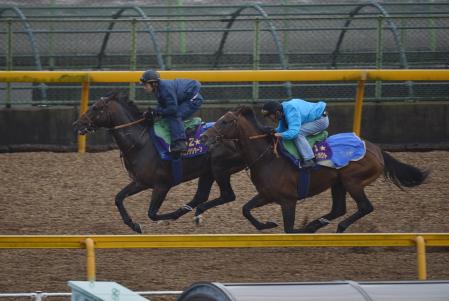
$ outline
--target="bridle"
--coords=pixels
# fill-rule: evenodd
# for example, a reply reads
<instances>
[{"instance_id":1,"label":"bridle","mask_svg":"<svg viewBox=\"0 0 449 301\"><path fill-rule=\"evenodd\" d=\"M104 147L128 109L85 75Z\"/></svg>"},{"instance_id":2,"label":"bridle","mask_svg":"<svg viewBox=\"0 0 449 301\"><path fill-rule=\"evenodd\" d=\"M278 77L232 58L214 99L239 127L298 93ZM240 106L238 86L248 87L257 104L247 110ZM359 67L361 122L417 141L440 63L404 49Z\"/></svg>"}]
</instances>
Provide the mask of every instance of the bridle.
<instances>
[{"instance_id":1,"label":"bridle","mask_svg":"<svg viewBox=\"0 0 449 301\"><path fill-rule=\"evenodd\" d=\"M252 162L245 168L248 169L264 157L267 152L271 149L273 149L274 156L275 155L278 159L279 155L277 150L277 146L280 140L280 138L279 137L275 137L273 144L268 144L268 145L262 153ZM222 133L222 129L218 128L216 123L212 128L218 135L215 136L215 140L213 144L220 142L226 141L230 141L237 142L241 140L238 138L224 138L224 134ZM248 136L249 140L252 140L264 138L265 138L271 135L268 134L258 134L260 135ZM238 117L236 117L234 113L230 112L234 117L230 122L232 122L232 127L237 127ZM237 143L237 147L239 147L238 145Z\"/></svg>"},{"instance_id":2,"label":"bridle","mask_svg":"<svg viewBox=\"0 0 449 301\"><path fill-rule=\"evenodd\" d=\"M141 123L145 121L145 118L142 118L131 122L119 125L109 128L107 129L111 131L120 129L135 125ZM105 114L104 108L109 100L109 98L101 97L99 101L92 106L95 107L99 105L97 104L101 104L100 112L96 115L97 119ZM97 128L94 124L94 120L87 115L83 116L87 119L88 123L88 128L93 129ZM105 116L110 119L109 115ZM109 113L107 111L106 114L108 114Z\"/></svg>"},{"instance_id":3,"label":"bridle","mask_svg":"<svg viewBox=\"0 0 449 301\"><path fill-rule=\"evenodd\" d=\"M211 129L218 134L214 136L215 138L215 139L212 144L212 145L219 142L230 141L236 142L240 140L239 138L224 138L224 134L220 131L222 130L217 127L217 121ZM237 119L238 119L237 117L230 122L232 122L232 126L236 126L237 124Z\"/></svg>"}]
</instances>

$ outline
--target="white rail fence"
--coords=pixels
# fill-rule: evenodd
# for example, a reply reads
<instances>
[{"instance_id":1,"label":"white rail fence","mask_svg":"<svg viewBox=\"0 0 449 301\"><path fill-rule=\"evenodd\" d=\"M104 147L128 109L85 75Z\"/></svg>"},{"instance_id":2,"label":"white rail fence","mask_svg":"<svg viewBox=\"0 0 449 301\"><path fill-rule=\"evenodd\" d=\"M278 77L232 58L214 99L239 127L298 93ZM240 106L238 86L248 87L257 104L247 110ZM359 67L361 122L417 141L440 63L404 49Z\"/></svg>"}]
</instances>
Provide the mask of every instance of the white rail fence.
<instances>
[{"instance_id":1,"label":"white rail fence","mask_svg":"<svg viewBox=\"0 0 449 301\"><path fill-rule=\"evenodd\" d=\"M40 301L47 300L52 297L66 297L70 298L73 293L62 293L60 292L52 293L40 291L37 291L33 293L0 293L0 299L4 300L10 298L15 298L13 299L21 298L25 298L30 299L34 301ZM135 293L144 296L177 296L183 293L182 291L178 291L172 290L174 291L139 291Z\"/></svg>"}]
</instances>

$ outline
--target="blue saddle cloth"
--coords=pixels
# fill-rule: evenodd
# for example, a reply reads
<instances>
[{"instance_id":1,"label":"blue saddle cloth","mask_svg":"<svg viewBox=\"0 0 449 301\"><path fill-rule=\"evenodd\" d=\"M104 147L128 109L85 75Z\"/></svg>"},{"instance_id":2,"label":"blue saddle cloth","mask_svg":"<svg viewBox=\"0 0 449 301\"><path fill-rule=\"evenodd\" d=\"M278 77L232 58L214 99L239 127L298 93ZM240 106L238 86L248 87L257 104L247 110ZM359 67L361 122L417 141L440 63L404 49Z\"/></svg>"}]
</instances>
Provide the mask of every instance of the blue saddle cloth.
<instances>
[{"instance_id":1,"label":"blue saddle cloth","mask_svg":"<svg viewBox=\"0 0 449 301\"><path fill-rule=\"evenodd\" d=\"M318 142L313 146L313 149L317 164L320 165L338 169L348 165L350 161L357 161L364 157L366 150L365 142L353 133L340 133L328 137L326 140ZM300 160L285 149L281 143L280 145L281 154L288 158L297 167Z\"/></svg>"},{"instance_id":2,"label":"blue saddle cloth","mask_svg":"<svg viewBox=\"0 0 449 301\"><path fill-rule=\"evenodd\" d=\"M317 162L320 165L331 167L338 169L348 165L352 161L357 161L361 159L365 156L366 150L365 142L360 139L355 133L341 133L328 137L325 141L318 143L314 146L314 150Z\"/></svg>"}]
</instances>

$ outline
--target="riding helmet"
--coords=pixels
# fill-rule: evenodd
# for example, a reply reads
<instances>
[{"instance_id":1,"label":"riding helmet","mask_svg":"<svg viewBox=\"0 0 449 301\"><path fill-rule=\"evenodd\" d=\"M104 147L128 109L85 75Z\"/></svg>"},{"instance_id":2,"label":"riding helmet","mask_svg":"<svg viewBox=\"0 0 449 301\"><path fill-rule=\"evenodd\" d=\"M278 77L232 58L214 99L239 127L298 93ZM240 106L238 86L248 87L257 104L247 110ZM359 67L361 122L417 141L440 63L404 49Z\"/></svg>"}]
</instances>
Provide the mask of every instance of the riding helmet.
<instances>
[{"instance_id":1,"label":"riding helmet","mask_svg":"<svg viewBox=\"0 0 449 301\"><path fill-rule=\"evenodd\" d=\"M150 70L145 71L142 75L140 79L140 80L142 83L153 82L157 82L160 80L160 76L158 72L150 69Z\"/></svg>"},{"instance_id":2,"label":"riding helmet","mask_svg":"<svg viewBox=\"0 0 449 301\"><path fill-rule=\"evenodd\" d=\"M282 112L282 106L280 102L276 101L269 101L264 104L261 113L265 116L271 115L275 115L277 111L278 112Z\"/></svg>"}]
</instances>

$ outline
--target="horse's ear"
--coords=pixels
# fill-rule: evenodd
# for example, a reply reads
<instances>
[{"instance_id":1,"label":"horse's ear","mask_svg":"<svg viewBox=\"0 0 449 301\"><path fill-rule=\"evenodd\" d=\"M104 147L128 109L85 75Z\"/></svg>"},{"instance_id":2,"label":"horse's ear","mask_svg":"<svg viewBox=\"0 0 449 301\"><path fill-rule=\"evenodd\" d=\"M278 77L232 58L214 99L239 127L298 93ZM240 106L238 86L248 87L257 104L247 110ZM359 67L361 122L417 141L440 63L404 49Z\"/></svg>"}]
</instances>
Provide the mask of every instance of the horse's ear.
<instances>
[{"instance_id":1,"label":"horse's ear","mask_svg":"<svg viewBox=\"0 0 449 301\"><path fill-rule=\"evenodd\" d=\"M239 114L243 115L245 116L254 114L254 110L249 106L245 105L241 105L243 106L239 106L236 110L236 113Z\"/></svg>"},{"instance_id":2,"label":"horse's ear","mask_svg":"<svg viewBox=\"0 0 449 301\"><path fill-rule=\"evenodd\" d=\"M119 92L117 90L113 90L109 92L106 96L108 98L113 99L117 98L117 96Z\"/></svg>"},{"instance_id":3,"label":"horse's ear","mask_svg":"<svg viewBox=\"0 0 449 301\"><path fill-rule=\"evenodd\" d=\"M246 105L242 105L240 106L239 106L233 111L237 114L242 114L244 115L250 112L251 110L252 112L252 108Z\"/></svg>"},{"instance_id":4,"label":"horse's ear","mask_svg":"<svg viewBox=\"0 0 449 301\"><path fill-rule=\"evenodd\" d=\"M121 100L119 101L129 102L129 95L126 93L122 92L118 92L117 95L117 99Z\"/></svg>"}]
</instances>

